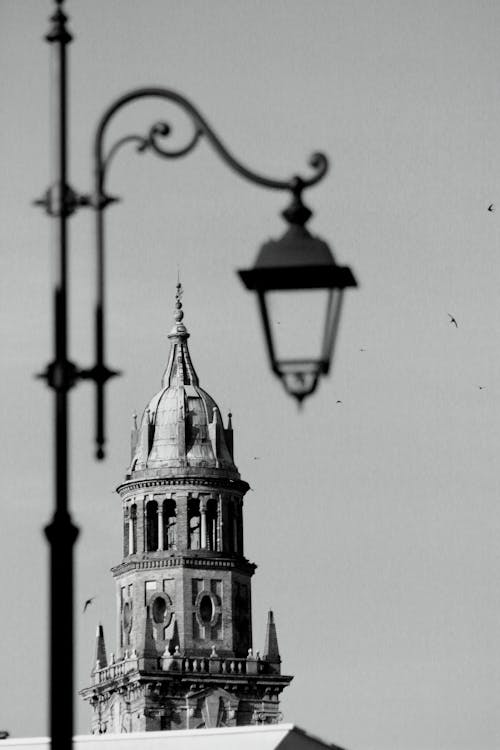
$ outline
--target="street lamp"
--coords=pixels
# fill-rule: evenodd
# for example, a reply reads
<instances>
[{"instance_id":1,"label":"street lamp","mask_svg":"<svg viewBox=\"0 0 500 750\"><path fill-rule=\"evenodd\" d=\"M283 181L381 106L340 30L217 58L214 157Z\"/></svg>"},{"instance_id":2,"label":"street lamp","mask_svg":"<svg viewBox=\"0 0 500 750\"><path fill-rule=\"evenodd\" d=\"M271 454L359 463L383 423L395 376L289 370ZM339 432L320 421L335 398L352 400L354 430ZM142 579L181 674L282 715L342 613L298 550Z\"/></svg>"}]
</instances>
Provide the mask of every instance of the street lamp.
<instances>
[{"instance_id":1,"label":"street lamp","mask_svg":"<svg viewBox=\"0 0 500 750\"><path fill-rule=\"evenodd\" d=\"M45 531L50 547L50 731L53 750L70 750L73 732L73 548L78 532L69 512L68 493L68 391L81 380L92 380L96 386L96 457L104 458L105 432L105 385L117 372L108 367L105 360L105 241L104 220L105 210L119 199L106 192L106 181L110 165L123 145L134 144L139 152L151 151L164 158L175 159L189 154L203 137L226 165L246 180L270 189L288 191L292 196L292 205L283 213L291 227L282 239L264 245L254 270L240 273L246 285L257 290L261 303L265 332L273 369L284 381L288 391L300 400L315 389L319 375L328 372L340 308L337 299L345 287L356 285L349 269L336 267L325 243L311 236L305 226L311 212L302 204L301 192L320 181L328 170L328 160L323 154L315 153L309 161L314 174L308 179L296 176L288 180L277 180L261 175L245 166L231 154L197 108L181 94L162 87L140 88L121 96L108 107L98 125L94 142L94 189L90 194L77 193L70 185L68 173L67 78L67 47L72 40L62 7L65 0L54 0L55 8L46 39L54 50L57 95L54 99L54 181L37 202L55 222L57 241L57 275L54 287L54 358L40 375L54 392L55 449L54 453L55 507L53 516ZM68 359L67 344L68 320L68 219L82 207L94 209L96 218L97 276L95 311L95 365L82 369ZM316 289L324 287L328 294L327 321L319 357L291 360L276 357L270 328L272 319L267 311L265 296L273 290ZM193 128L191 136L183 148L166 149L164 139L171 133L167 122L157 122L144 134L126 135L106 150L105 139L109 122L118 111L132 102L147 98L161 99L176 104L188 115Z\"/></svg>"},{"instance_id":2,"label":"street lamp","mask_svg":"<svg viewBox=\"0 0 500 750\"><path fill-rule=\"evenodd\" d=\"M292 203L282 214L290 226L280 239L268 241L261 247L253 269L239 271L239 275L247 288L257 293L271 369L282 381L287 392L298 400L299 404L316 389L319 377L329 372L341 313L344 289L357 285L350 268L336 265L328 244L318 237L312 236L305 225L313 213L302 203L301 194L304 187L300 179L296 177Z\"/></svg>"}]
</instances>

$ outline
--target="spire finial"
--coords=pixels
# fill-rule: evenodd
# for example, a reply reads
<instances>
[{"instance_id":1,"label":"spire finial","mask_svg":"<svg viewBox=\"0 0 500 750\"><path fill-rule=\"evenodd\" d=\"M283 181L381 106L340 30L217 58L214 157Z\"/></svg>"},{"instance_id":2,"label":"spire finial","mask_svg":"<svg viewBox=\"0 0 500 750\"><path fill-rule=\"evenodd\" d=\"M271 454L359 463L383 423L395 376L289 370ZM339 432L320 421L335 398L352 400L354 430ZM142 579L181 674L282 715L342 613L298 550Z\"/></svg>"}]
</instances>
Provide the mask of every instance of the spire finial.
<instances>
[{"instance_id":1,"label":"spire finial","mask_svg":"<svg viewBox=\"0 0 500 750\"><path fill-rule=\"evenodd\" d=\"M189 334L183 322L184 314L182 307L182 298L184 291L181 283L179 280L176 285L174 321L174 325L169 335L169 338L175 338L179 336L184 338L188 338Z\"/></svg>"},{"instance_id":2,"label":"spire finial","mask_svg":"<svg viewBox=\"0 0 500 750\"><path fill-rule=\"evenodd\" d=\"M182 308L182 304L181 299L182 299L183 291L182 285L179 280L176 286L176 290L175 300L176 298L175 307L176 309L174 315L174 319L176 323L180 323L183 319L184 315Z\"/></svg>"}]
</instances>

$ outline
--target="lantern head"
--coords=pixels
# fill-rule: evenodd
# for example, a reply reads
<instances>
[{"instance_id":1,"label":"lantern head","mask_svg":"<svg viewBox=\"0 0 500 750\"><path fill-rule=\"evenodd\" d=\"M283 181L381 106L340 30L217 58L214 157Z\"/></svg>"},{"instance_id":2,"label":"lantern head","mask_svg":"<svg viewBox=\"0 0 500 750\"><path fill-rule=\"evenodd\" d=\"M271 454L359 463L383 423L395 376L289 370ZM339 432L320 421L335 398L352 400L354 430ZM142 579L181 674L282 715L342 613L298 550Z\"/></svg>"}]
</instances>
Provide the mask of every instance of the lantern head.
<instances>
[{"instance_id":1,"label":"lantern head","mask_svg":"<svg viewBox=\"0 0 500 750\"><path fill-rule=\"evenodd\" d=\"M257 295L271 368L282 381L286 390L301 403L305 397L314 392L321 375L326 375L330 369L340 319L344 288L358 286L350 267L337 265L330 249L325 241L310 234L305 224L312 214L302 201L298 190L294 195L291 206L282 213L290 226L280 239L267 241L259 251L253 269L237 271L247 289L255 291Z\"/></svg>"}]
</instances>

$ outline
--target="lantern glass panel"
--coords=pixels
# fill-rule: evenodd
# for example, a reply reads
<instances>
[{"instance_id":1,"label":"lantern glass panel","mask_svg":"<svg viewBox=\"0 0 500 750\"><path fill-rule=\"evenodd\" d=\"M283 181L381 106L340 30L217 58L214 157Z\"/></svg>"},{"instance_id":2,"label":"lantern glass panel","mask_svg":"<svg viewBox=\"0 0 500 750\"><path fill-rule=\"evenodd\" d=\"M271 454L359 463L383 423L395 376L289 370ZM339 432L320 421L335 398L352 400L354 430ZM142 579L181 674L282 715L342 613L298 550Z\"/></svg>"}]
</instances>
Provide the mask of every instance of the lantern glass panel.
<instances>
[{"instance_id":1,"label":"lantern glass panel","mask_svg":"<svg viewBox=\"0 0 500 750\"><path fill-rule=\"evenodd\" d=\"M266 299L269 322L273 337L275 356L278 362L285 360L318 360L322 358L326 316L329 305L330 290L321 289L301 290L293 289L289 290L274 290L266 293Z\"/></svg>"}]
</instances>

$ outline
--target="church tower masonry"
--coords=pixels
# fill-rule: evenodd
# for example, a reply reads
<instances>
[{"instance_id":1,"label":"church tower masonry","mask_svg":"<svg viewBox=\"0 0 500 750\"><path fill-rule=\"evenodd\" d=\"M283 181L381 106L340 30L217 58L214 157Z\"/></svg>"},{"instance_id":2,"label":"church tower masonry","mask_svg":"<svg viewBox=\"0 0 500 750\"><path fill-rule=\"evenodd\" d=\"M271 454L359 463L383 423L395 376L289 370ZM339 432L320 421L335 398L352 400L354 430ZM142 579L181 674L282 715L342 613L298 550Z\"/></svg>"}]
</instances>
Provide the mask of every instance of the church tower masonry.
<instances>
[{"instance_id":1,"label":"church tower masonry","mask_svg":"<svg viewBox=\"0 0 500 750\"><path fill-rule=\"evenodd\" d=\"M225 427L218 407L209 394L200 388L187 345L189 334L183 322L181 284L177 285L175 324L169 336L172 346L160 390L150 401L138 426L134 418L130 466L123 483L117 488L123 507L123 560L112 571L116 582L117 652L107 655L102 627L98 626L92 685L80 692L92 709L92 733L125 732L274 723L280 722L279 695L293 677L281 675L281 661L273 615L269 613L263 657L252 651L251 579L256 567L243 556L243 499L250 486L242 480L234 463L231 413Z\"/></svg>"}]
</instances>

